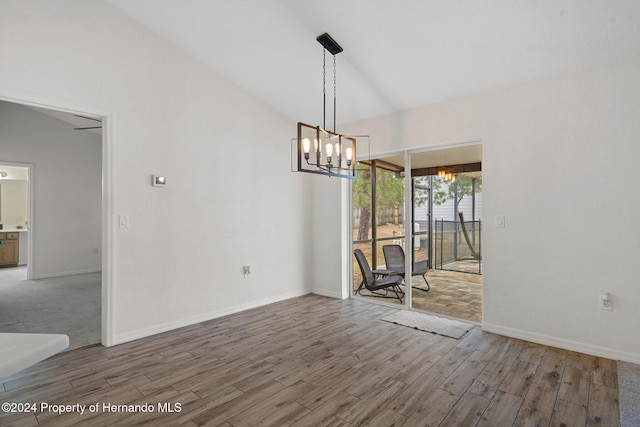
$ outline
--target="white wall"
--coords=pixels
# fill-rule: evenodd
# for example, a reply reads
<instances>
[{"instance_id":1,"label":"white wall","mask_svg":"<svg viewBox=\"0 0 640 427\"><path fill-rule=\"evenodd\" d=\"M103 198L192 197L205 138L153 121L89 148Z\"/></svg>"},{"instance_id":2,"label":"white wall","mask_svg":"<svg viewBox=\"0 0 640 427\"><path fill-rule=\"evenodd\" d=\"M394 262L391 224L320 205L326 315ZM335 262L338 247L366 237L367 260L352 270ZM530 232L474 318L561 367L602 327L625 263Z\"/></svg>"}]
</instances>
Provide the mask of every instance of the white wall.
<instances>
[{"instance_id":1,"label":"white wall","mask_svg":"<svg viewBox=\"0 0 640 427\"><path fill-rule=\"evenodd\" d=\"M290 173L290 138L295 132L295 125L218 75L103 2L57 1L0 1L0 91L25 92L60 101L64 105L87 105L110 113L111 207L107 220L113 227L113 330L108 342L117 343L250 307L309 292L307 247L311 240L304 222L309 213L308 178ZM149 184L153 173L167 175L168 187L160 189ZM130 228L117 228L117 215L129 215ZM253 274L243 279L242 265L251 265Z\"/></svg>"},{"instance_id":2,"label":"white wall","mask_svg":"<svg viewBox=\"0 0 640 427\"><path fill-rule=\"evenodd\" d=\"M345 185L345 179L325 176L313 176L311 195L314 196L310 199L311 211L311 234L313 238L310 242L308 249L312 260L310 267L310 281L312 292L316 294L337 298L343 298L348 295L341 288L341 267L344 255L340 244L341 240L342 214L340 199L341 185Z\"/></svg>"},{"instance_id":3,"label":"white wall","mask_svg":"<svg viewBox=\"0 0 640 427\"><path fill-rule=\"evenodd\" d=\"M17 226L25 226L28 216L28 181L22 180L3 179L0 183L1 192L0 193L0 204L1 212L0 217L5 229L14 228ZM2 122L2 114L0 114L0 126L5 126ZM2 138L0 134L0 145L3 145Z\"/></svg>"},{"instance_id":4,"label":"white wall","mask_svg":"<svg viewBox=\"0 0 640 427\"><path fill-rule=\"evenodd\" d=\"M454 141L483 139L483 211L486 226L483 230L484 269L484 329L543 343L640 363L640 342L636 326L640 324L640 280L635 266L640 247L637 229L640 201L635 195L640 173L637 162L640 157L640 87L637 83L640 63L632 62L613 67L548 79L492 91L344 126L340 130L345 133L371 134L371 153L377 153L403 148L436 145ZM315 239L317 251L328 251L337 245L339 234L327 232ZM599 310L599 295L604 289L612 294L613 312ZM339 197L323 195L322 206L328 214L339 202ZM506 228L498 229L490 225L497 214L506 215ZM339 278L339 271L334 271L332 284ZM615 215L611 216L611 206L615 206Z\"/></svg>"},{"instance_id":5,"label":"white wall","mask_svg":"<svg viewBox=\"0 0 640 427\"><path fill-rule=\"evenodd\" d=\"M34 198L34 217L30 222L29 227L33 235L32 264L32 278L38 278L97 271L101 270L101 256L93 250L101 247L101 137L95 133L74 131L73 126L21 105L0 101L0 160L33 164ZM25 198L27 192L26 186L22 193Z\"/></svg>"}]
</instances>

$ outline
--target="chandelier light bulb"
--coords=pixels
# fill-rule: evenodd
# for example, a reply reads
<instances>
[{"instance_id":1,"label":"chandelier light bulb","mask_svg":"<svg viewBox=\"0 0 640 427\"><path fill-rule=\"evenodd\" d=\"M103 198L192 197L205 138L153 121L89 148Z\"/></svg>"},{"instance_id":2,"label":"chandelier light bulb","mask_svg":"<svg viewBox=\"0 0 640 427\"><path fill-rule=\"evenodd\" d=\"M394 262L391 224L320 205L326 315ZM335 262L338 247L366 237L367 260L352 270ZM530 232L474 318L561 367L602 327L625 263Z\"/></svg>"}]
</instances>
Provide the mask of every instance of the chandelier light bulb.
<instances>
[{"instance_id":1,"label":"chandelier light bulb","mask_svg":"<svg viewBox=\"0 0 640 427\"><path fill-rule=\"evenodd\" d=\"M308 154L310 151L310 139L308 138L303 138L302 142L303 144L303 150L305 154Z\"/></svg>"},{"instance_id":2,"label":"chandelier light bulb","mask_svg":"<svg viewBox=\"0 0 640 427\"><path fill-rule=\"evenodd\" d=\"M332 160L331 160L333 152L333 144L331 144L330 142L325 145L326 151L327 162L330 163L331 163Z\"/></svg>"}]
</instances>

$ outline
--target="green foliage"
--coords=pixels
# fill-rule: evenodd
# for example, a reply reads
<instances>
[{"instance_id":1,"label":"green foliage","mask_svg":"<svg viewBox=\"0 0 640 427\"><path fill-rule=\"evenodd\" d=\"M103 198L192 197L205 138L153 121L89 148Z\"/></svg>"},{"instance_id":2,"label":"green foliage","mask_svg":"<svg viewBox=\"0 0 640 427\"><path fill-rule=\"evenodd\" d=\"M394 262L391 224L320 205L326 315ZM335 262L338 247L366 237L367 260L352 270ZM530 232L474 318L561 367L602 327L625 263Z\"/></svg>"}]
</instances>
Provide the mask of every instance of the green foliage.
<instances>
[{"instance_id":1,"label":"green foliage","mask_svg":"<svg viewBox=\"0 0 640 427\"><path fill-rule=\"evenodd\" d=\"M384 209L402 205L404 198L404 187L402 178L396 178L394 173L389 171L378 168L376 171L376 183L377 205L377 209ZM353 207L359 209L370 209L371 205L371 169L369 165L359 164L355 180L353 184Z\"/></svg>"},{"instance_id":2,"label":"green foliage","mask_svg":"<svg viewBox=\"0 0 640 427\"><path fill-rule=\"evenodd\" d=\"M371 213L371 179L372 173L370 165L358 164L356 178L353 183L353 190L352 199L354 208L360 210L361 216L361 221L358 240L362 240L367 238L369 231L369 220ZM395 173L380 168L376 169L376 179L377 211L379 215L389 209L402 206L404 201L404 179L396 177ZM434 175L432 182L433 202L437 205L442 205L448 200L453 200L456 196L454 183L444 181ZM428 202L429 186L429 177L416 177L414 182L415 202L417 206L422 206ZM457 175L458 190L457 195L457 202L468 196L472 196L472 178L462 175ZM477 193L481 192L481 180L476 180L475 189Z\"/></svg>"},{"instance_id":3,"label":"green foliage","mask_svg":"<svg viewBox=\"0 0 640 427\"><path fill-rule=\"evenodd\" d=\"M436 205L441 205L445 203L448 199L447 191L443 190L442 188L446 183L439 178L434 176L432 185L433 195L433 203Z\"/></svg>"},{"instance_id":4,"label":"green foliage","mask_svg":"<svg viewBox=\"0 0 640 427\"><path fill-rule=\"evenodd\" d=\"M414 177L414 201L417 206L422 206L428 202L429 188L429 177L426 176Z\"/></svg>"},{"instance_id":5,"label":"green foliage","mask_svg":"<svg viewBox=\"0 0 640 427\"><path fill-rule=\"evenodd\" d=\"M434 177L433 181L434 193L434 204L438 205L442 205L448 200L453 200L455 197L455 183L442 181L439 177ZM458 175L456 178L456 182L458 186L457 199L458 204L465 196L471 196L473 191L472 183L473 179L464 175ZM482 181L476 178L475 183L475 189L476 193L480 193L482 189L481 186ZM446 185L446 190L441 189Z\"/></svg>"},{"instance_id":6,"label":"green foliage","mask_svg":"<svg viewBox=\"0 0 640 427\"><path fill-rule=\"evenodd\" d=\"M376 172L376 187L377 203L379 210L402 205L404 201L404 183L402 178L396 178L395 173L382 169L378 169Z\"/></svg>"}]
</instances>

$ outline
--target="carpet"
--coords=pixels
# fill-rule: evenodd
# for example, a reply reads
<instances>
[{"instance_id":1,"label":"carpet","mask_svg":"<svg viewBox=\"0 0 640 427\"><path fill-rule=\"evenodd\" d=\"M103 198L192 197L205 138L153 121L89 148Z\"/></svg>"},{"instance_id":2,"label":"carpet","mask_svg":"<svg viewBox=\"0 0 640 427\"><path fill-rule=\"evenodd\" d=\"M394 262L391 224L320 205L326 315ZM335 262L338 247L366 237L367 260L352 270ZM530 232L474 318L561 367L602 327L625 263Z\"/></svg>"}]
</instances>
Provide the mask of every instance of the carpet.
<instances>
[{"instance_id":1,"label":"carpet","mask_svg":"<svg viewBox=\"0 0 640 427\"><path fill-rule=\"evenodd\" d=\"M458 339L465 335L468 331L472 329L474 325L451 319L405 310L401 310L382 318L381 320L401 325L436 334Z\"/></svg>"},{"instance_id":2,"label":"carpet","mask_svg":"<svg viewBox=\"0 0 640 427\"><path fill-rule=\"evenodd\" d=\"M21 333L41 333L64 334L69 336L70 349L73 349L101 342L101 273L91 273L32 280L27 280L26 267L0 269L0 332Z\"/></svg>"},{"instance_id":3,"label":"carpet","mask_svg":"<svg viewBox=\"0 0 640 427\"><path fill-rule=\"evenodd\" d=\"M633 364L619 361L618 366L619 399L620 411L621 427L636 427L640 426L640 365Z\"/></svg>"}]
</instances>

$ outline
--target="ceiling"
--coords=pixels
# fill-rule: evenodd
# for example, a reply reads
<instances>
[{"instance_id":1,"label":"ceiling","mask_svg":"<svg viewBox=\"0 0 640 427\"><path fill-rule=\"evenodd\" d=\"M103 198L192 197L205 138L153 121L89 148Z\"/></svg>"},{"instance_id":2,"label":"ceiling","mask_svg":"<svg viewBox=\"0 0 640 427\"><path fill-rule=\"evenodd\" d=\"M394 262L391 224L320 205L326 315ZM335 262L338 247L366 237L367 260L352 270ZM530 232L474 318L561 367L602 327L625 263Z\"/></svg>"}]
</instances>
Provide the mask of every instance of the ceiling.
<instances>
[{"instance_id":1,"label":"ceiling","mask_svg":"<svg viewBox=\"0 0 640 427\"><path fill-rule=\"evenodd\" d=\"M66 123L70 125L74 128L80 131L86 131L101 135L102 130L101 126L102 126L101 120L87 116L73 114L51 109L25 105L26 107Z\"/></svg>"},{"instance_id":2,"label":"ceiling","mask_svg":"<svg viewBox=\"0 0 640 427\"><path fill-rule=\"evenodd\" d=\"M337 56L338 125L463 96L494 88L607 65L640 57L640 2L636 0L465 0L109 0L114 6L206 64L294 121L322 124L322 47L314 38L327 31L345 50ZM329 67L328 91L332 90L331 71Z\"/></svg>"}]
</instances>

